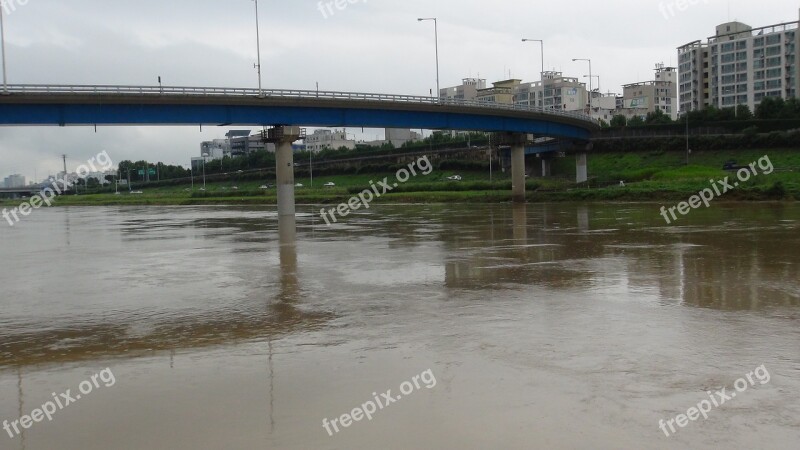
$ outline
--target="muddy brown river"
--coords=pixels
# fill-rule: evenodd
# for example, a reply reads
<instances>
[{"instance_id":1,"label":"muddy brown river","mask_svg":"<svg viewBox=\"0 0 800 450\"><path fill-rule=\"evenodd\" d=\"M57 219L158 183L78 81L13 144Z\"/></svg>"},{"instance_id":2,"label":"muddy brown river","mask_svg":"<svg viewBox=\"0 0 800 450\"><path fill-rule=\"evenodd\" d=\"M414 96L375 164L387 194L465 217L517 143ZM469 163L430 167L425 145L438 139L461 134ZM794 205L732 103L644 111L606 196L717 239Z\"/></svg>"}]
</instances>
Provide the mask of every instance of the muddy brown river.
<instances>
[{"instance_id":1,"label":"muddy brown river","mask_svg":"<svg viewBox=\"0 0 800 450\"><path fill-rule=\"evenodd\" d=\"M800 437L800 206L792 204L722 204L693 212L676 225L666 226L656 204L394 205L361 210L334 226L327 226L313 207L299 206L296 234L279 232L274 208L204 207L113 207L40 209L12 228L0 225L0 422L0 449L227 449L798 449Z\"/></svg>"}]
</instances>

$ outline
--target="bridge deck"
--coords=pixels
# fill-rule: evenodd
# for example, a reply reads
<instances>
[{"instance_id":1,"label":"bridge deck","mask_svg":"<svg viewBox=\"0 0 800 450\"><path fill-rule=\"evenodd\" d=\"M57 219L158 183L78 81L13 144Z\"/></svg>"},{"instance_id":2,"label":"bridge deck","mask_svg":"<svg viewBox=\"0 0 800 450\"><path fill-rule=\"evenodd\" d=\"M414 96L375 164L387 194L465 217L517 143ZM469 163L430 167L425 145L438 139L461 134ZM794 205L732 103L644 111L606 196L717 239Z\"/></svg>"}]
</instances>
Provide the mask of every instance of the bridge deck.
<instances>
[{"instance_id":1,"label":"bridge deck","mask_svg":"<svg viewBox=\"0 0 800 450\"><path fill-rule=\"evenodd\" d=\"M333 127L417 128L529 133L541 135L587 138L598 126L596 121L583 114L550 110L532 107L470 101L456 101L429 97L321 91L302 91L175 87L10 85L7 95L0 95L0 125L199 125L291 125Z\"/></svg>"}]
</instances>

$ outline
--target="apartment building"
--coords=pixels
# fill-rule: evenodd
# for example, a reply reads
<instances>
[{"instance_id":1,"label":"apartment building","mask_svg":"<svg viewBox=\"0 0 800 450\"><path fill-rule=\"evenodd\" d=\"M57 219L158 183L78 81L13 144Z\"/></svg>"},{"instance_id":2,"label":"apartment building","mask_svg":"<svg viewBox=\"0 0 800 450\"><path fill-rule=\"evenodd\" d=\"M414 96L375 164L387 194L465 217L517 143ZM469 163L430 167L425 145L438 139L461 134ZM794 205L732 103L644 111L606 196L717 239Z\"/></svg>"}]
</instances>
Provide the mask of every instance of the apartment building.
<instances>
[{"instance_id":1,"label":"apartment building","mask_svg":"<svg viewBox=\"0 0 800 450\"><path fill-rule=\"evenodd\" d=\"M747 105L752 111L766 97L776 97L785 99L796 97L800 91L800 61L796 52L800 44L799 20L756 28L740 22L729 22L717 26L715 35L708 38L706 43L695 41L678 48L679 66L679 95L680 111L701 110L710 105L719 108L733 107L739 105Z\"/></svg>"},{"instance_id":2,"label":"apartment building","mask_svg":"<svg viewBox=\"0 0 800 450\"><path fill-rule=\"evenodd\" d=\"M659 110L674 120L678 118L678 88L676 67L666 67L662 64L657 64L655 71L655 79L651 81L623 85L623 114L629 117L636 116L643 117L652 112Z\"/></svg>"},{"instance_id":3,"label":"apartment building","mask_svg":"<svg viewBox=\"0 0 800 450\"><path fill-rule=\"evenodd\" d=\"M549 71L543 73L543 81L527 83L520 83L514 87L514 103L523 106L533 106L566 111L577 111L586 110L588 103L588 91L585 83L579 82L577 78L564 77L562 72Z\"/></svg>"}]
</instances>

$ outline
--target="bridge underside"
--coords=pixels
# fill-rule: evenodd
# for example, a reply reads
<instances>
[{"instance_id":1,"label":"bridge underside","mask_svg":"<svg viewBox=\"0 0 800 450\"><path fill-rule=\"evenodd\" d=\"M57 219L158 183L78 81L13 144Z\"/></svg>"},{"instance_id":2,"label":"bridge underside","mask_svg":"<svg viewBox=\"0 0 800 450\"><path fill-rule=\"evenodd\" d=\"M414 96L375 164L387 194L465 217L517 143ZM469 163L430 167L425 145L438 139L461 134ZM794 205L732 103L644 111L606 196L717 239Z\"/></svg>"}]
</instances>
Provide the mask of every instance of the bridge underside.
<instances>
[{"instance_id":1,"label":"bridge underside","mask_svg":"<svg viewBox=\"0 0 800 450\"><path fill-rule=\"evenodd\" d=\"M282 125L325 127L405 128L416 129L453 130L520 133L581 139L588 139L592 133L584 125L574 124L569 120L544 116L540 118L507 112L503 114L464 112L455 107L429 107L430 111L393 109L376 109L345 107L324 107L277 105L254 106L250 105L149 104L124 103L110 104L37 103L10 104L0 98L0 126L65 126L122 125L138 126L155 125L263 126Z\"/></svg>"}]
</instances>

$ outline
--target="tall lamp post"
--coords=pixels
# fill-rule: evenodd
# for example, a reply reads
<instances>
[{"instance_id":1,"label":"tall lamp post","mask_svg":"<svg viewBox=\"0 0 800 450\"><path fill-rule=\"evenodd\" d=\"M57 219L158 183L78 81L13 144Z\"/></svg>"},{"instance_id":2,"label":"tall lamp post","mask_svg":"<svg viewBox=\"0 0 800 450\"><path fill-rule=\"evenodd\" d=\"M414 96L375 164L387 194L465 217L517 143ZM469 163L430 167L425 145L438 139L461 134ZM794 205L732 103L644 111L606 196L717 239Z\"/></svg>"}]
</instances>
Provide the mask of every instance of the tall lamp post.
<instances>
[{"instance_id":1,"label":"tall lamp post","mask_svg":"<svg viewBox=\"0 0 800 450\"><path fill-rule=\"evenodd\" d=\"M2 61L3 83L3 93L8 94L7 76L6 69L6 60L5 39L5 35L4 14L3 10L5 5L5 2L0 9L0 44L2 52Z\"/></svg>"},{"instance_id":2,"label":"tall lamp post","mask_svg":"<svg viewBox=\"0 0 800 450\"><path fill-rule=\"evenodd\" d=\"M259 23L258 4L258 0L253 0L255 3L256 34L257 36L257 64L254 65L258 72L258 81L259 97L263 97L262 80L261 62L260 43L260 28Z\"/></svg>"},{"instance_id":3,"label":"tall lamp post","mask_svg":"<svg viewBox=\"0 0 800 450\"><path fill-rule=\"evenodd\" d=\"M543 40L535 39L527 39L523 38L521 42L539 42L541 46L541 79L543 82L544 66L544 49Z\"/></svg>"},{"instance_id":4,"label":"tall lamp post","mask_svg":"<svg viewBox=\"0 0 800 450\"><path fill-rule=\"evenodd\" d=\"M577 58L576 59L572 59L573 62L579 61L583 61L588 62L589 66L590 89L589 94L589 111L591 115L592 103L593 89L593 85L592 66L591 59Z\"/></svg>"},{"instance_id":5,"label":"tall lamp post","mask_svg":"<svg viewBox=\"0 0 800 450\"><path fill-rule=\"evenodd\" d=\"M437 87L436 98L439 99L441 95L440 87L439 64L438 34L438 22L437 18L418 18L418 22L427 21L434 21L435 33L436 57L436 71Z\"/></svg>"}]
</instances>

